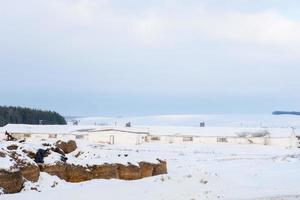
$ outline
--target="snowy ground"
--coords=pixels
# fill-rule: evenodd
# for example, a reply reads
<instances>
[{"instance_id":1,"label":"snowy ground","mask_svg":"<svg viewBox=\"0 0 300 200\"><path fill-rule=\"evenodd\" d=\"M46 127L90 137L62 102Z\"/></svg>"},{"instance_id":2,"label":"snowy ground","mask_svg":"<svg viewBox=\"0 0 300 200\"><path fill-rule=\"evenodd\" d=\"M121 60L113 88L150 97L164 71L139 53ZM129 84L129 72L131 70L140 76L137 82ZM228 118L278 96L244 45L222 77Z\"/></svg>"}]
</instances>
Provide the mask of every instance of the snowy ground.
<instances>
[{"instance_id":1,"label":"snowy ground","mask_svg":"<svg viewBox=\"0 0 300 200\"><path fill-rule=\"evenodd\" d=\"M300 128L300 116L292 115L282 115L260 114L204 114L200 115L162 115L144 116L128 117L124 116L114 117L91 117L77 118L80 125L93 125L97 124L102 125L115 125L124 126L126 122L131 122L133 126L139 125L146 126L194 126L199 127L199 122L205 122L207 127L265 127L282 128L291 127Z\"/></svg>"},{"instance_id":2,"label":"snowy ground","mask_svg":"<svg viewBox=\"0 0 300 200\"><path fill-rule=\"evenodd\" d=\"M275 200L284 199L291 200L300 199L299 181L300 181L300 149L286 149L277 147L254 145L182 145L168 144L164 145L154 144L144 144L137 146L102 146L101 149L105 151L107 155L113 155L117 152L126 152L130 155L134 155L138 152L145 157L145 161L148 158L156 158L166 159L168 163L168 174L134 181L112 180L94 180L78 184L64 182L55 177L42 173L38 183L30 184L27 183L22 193L10 195L1 195L0 199L15 200L37 200L70 199L74 200L79 199L122 199L139 200L143 199L156 200L173 200L219 199L238 200L242 199L249 200L257 199L262 200ZM30 190L31 187L35 187L39 192Z\"/></svg>"}]
</instances>

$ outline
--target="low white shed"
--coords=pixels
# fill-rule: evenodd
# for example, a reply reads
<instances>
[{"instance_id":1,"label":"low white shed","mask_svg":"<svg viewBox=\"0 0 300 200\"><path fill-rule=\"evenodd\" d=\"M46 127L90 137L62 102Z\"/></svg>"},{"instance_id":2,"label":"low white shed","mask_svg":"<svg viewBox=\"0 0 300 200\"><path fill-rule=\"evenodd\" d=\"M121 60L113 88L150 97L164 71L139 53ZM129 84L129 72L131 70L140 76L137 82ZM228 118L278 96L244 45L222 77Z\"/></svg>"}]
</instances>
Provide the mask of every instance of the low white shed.
<instances>
[{"instance_id":1,"label":"low white shed","mask_svg":"<svg viewBox=\"0 0 300 200\"><path fill-rule=\"evenodd\" d=\"M170 143L178 143L182 144L186 143L203 144L251 144L274 145L288 147L299 147L300 137L297 137L297 133L295 129L289 128L253 128L231 127L180 127L168 126L160 127L154 126L152 127L148 127L150 135L147 137L147 141L151 142Z\"/></svg>"},{"instance_id":2,"label":"low white shed","mask_svg":"<svg viewBox=\"0 0 300 200\"><path fill-rule=\"evenodd\" d=\"M18 139L55 139L63 139L67 140L72 139L78 139L87 138L87 133L84 131L80 132L80 130L85 130L89 127L84 127L68 125L38 125L18 124L9 124L5 126L0 128L0 134L3 139L5 137L5 133L6 131L12 135L14 137Z\"/></svg>"},{"instance_id":3,"label":"low white shed","mask_svg":"<svg viewBox=\"0 0 300 200\"><path fill-rule=\"evenodd\" d=\"M145 142L148 135L150 134L146 131L132 128L124 128L118 127L120 128L104 128L89 132L89 140L93 142L99 143L114 144L125 144L123 145L130 144L141 144Z\"/></svg>"}]
</instances>

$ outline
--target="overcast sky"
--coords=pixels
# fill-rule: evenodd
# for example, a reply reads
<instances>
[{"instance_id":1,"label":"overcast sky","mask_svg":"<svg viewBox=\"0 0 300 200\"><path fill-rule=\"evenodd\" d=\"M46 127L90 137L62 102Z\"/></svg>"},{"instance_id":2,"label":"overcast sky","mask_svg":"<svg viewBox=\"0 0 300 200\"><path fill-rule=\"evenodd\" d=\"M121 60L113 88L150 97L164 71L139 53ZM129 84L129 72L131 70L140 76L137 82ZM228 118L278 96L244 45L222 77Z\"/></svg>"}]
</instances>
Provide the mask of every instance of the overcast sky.
<instances>
[{"instance_id":1,"label":"overcast sky","mask_svg":"<svg viewBox=\"0 0 300 200\"><path fill-rule=\"evenodd\" d=\"M17 105L56 110L65 115L81 115L85 116L108 115L134 115L188 113L200 114L207 113L269 113L274 110L300 110L300 0L233 0L229 1L215 0L87 0L0 0L0 60L1 86L0 105Z\"/></svg>"}]
</instances>

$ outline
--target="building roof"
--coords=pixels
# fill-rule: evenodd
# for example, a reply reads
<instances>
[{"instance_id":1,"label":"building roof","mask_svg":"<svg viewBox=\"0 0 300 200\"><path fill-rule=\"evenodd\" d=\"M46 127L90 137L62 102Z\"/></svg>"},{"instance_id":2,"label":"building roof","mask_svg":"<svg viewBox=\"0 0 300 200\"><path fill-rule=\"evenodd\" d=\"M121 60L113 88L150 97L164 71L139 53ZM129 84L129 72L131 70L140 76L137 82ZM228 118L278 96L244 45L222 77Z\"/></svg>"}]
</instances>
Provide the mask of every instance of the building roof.
<instances>
[{"instance_id":1,"label":"building roof","mask_svg":"<svg viewBox=\"0 0 300 200\"><path fill-rule=\"evenodd\" d=\"M210 137L217 136L235 137L237 136L241 137L248 136L262 136L267 134L271 137L291 137L295 132L295 135L300 135L298 130L290 128L255 128L233 127L191 127L169 126L143 126L127 127L105 126L88 126L60 125L37 125L15 124L9 124L5 126L0 128L0 133L4 133L6 130L10 133L22 133L45 134L85 134L101 132L110 131L117 131L121 133L147 134L161 136L212 136Z\"/></svg>"},{"instance_id":2,"label":"building roof","mask_svg":"<svg viewBox=\"0 0 300 200\"><path fill-rule=\"evenodd\" d=\"M96 126L82 125L84 126L78 125L80 126L74 125L39 125L17 124L9 124L5 126L0 128L0 133L5 133L3 132L8 131L10 133L16 133L43 134L85 134L102 132L111 131L117 131L123 133L145 134L149 134L149 133L148 129L143 128L123 127L101 126Z\"/></svg>"},{"instance_id":3,"label":"building roof","mask_svg":"<svg viewBox=\"0 0 300 200\"><path fill-rule=\"evenodd\" d=\"M149 133L150 132L145 129L140 129L128 127L112 128L107 128L103 127L103 128L90 131L90 133L92 133L107 132L112 131L124 133L141 134L146 134L148 135Z\"/></svg>"},{"instance_id":4,"label":"building roof","mask_svg":"<svg viewBox=\"0 0 300 200\"><path fill-rule=\"evenodd\" d=\"M147 127L151 135L166 136L170 135L181 136L211 136L211 137L215 136L234 137L239 136L237 137L254 136L252 137L259 136L268 135L271 137L289 137L295 134L299 135L297 131L298 130L294 130L291 128L261 128L227 127L188 127L168 126L150 126L152 127Z\"/></svg>"},{"instance_id":5,"label":"building roof","mask_svg":"<svg viewBox=\"0 0 300 200\"><path fill-rule=\"evenodd\" d=\"M5 126L0 128L0 132L5 133L3 132L7 131L10 133L24 133L43 134L69 134L76 131L77 132L85 132L96 129L92 126L84 126L64 125L38 125L18 124L8 124Z\"/></svg>"}]
</instances>

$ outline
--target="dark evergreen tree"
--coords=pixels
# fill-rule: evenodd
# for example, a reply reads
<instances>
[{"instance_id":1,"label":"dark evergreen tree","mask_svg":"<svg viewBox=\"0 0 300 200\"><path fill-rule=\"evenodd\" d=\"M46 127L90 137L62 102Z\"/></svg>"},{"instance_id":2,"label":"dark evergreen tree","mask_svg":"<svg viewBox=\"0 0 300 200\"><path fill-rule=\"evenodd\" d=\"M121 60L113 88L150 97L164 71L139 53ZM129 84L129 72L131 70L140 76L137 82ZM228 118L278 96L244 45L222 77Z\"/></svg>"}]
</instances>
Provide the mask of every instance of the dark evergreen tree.
<instances>
[{"instance_id":1,"label":"dark evergreen tree","mask_svg":"<svg viewBox=\"0 0 300 200\"><path fill-rule=\"evenodd\" d=\"M43 124L47 125L62 124L62 125L67 123L63 116L56 112L50 111L46 111L35 109L16 107L8 106L10 107L4 106L0 106L0 126L4 126L9 123L14 124Z\"/></svg>"}]
</instances>

